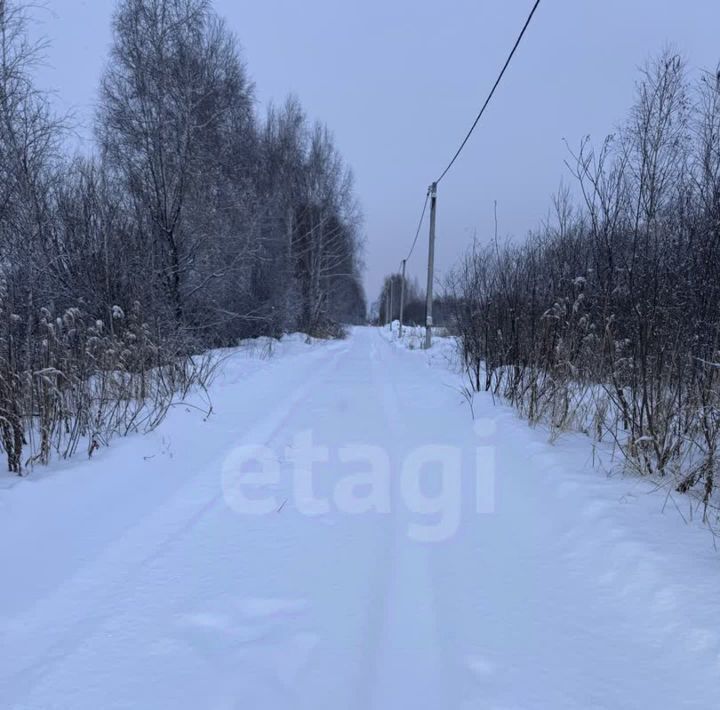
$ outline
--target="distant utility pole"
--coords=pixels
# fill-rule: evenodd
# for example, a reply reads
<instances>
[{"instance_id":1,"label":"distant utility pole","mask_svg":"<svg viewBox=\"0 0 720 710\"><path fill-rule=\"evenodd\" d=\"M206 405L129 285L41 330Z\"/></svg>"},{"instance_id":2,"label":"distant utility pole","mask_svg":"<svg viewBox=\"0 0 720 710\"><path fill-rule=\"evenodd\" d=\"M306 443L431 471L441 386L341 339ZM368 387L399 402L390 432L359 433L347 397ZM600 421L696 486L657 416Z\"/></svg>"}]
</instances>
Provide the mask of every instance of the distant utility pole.
<instances>
[{"instance_id":1,"label":"distant utility pole","mask_svg":"<svg viewBox=\"0 0 720 710\"><path fill-rule=\"evenodd\" d=\"M393 292L394 290L393 285L394 279L391 273L390 280L390 295L389 299L390 309L390 322L391 330L392 332L393 314Z\"/></svg>"},{"instance_id":2,"label":"distant utility pole","mask_svg":"<svg viewBox=\"0 0 720 710\"><path fill-rule=\"evenodd\" d=\"M404 311L405 278L406 259L402 259L402 268L400 300L399 327L399 337L402 338Z\"/></svg>"},{"instance_id":3,"label":"distant utility pole","mask_svg":"<svg viewBox=\"0 0 720 710\"><path fill-rule=\"evenodd\" d=\"M437 182L433 182L430 187L431 205L428 262L427 286L426 297L426 322L425 349L430 349L432 342L432 327L433 323L432 318L433 296L434 264L435 231L436 223Z\"/></svg>"}]
</instances>

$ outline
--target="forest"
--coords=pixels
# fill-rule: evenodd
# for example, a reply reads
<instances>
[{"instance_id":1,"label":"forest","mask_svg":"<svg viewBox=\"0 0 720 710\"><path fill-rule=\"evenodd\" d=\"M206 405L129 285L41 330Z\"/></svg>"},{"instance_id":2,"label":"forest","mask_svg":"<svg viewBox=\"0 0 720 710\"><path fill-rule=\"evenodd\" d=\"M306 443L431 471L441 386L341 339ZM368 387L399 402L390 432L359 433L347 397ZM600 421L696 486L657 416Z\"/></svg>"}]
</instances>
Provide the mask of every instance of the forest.
<instances>
[{"instance_id":1,"label":"forest","mask_svg":"<svg viewBox=\"0 0 720 710\"><path fill-rule=\"evenodd\" d=\"M93 147L79 156L66 149L73 120L55 113L49 96L37 89L33 70L42 57L42 44L31 40L29 7L18 0L0 0L0 438L11 472L20 473L37 463L47 463L53 453L65 457L86 445L89 456L115 434L152 428L190 387L206 385L215 367L205 352L250 337L300 331L319 337L342 336L342 323L363 322L361 215L351 175L326 125L312 122L295 96L259 115L252 81L242 60L239 42L207 0L119 0L113 17L111 50L99 88Z\"/></svg>"}]
</instances>

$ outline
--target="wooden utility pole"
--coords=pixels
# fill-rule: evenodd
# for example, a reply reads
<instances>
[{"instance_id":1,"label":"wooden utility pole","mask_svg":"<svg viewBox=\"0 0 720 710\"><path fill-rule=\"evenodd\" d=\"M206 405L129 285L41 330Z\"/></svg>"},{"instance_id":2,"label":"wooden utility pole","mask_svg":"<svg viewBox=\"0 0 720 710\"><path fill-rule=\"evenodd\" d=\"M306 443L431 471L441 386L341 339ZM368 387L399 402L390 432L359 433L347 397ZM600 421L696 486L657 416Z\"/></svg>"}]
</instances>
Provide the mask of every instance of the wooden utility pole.
<instances>
[{"instance_id":1,"label":"wooden utility pole","mask_svg":"<svg viewBox=\"0 0 720 710\"><path fill-rule=\"evenodd\" d=\"M432 342L432 328L433 322L432 318L433 296L434 264L435 231L436 223L437 182L433 182L430 187L431 206L430 217L429 249L428 256L428 266L426 299L426 322L425 349L430 349Z\"/></svg>"},{"instance_id":2,"label":"wooden utility pole","mask_svg":"<svg viewBox=\"0 0 720 710\"><path fill-rule=\"evenodd\" d=\"M399 326L399 337L402 338L404 311L405 280L405 275L406 259L402 259L402 264L401 286L400 299Z\"/></svg>"}]
</instances>

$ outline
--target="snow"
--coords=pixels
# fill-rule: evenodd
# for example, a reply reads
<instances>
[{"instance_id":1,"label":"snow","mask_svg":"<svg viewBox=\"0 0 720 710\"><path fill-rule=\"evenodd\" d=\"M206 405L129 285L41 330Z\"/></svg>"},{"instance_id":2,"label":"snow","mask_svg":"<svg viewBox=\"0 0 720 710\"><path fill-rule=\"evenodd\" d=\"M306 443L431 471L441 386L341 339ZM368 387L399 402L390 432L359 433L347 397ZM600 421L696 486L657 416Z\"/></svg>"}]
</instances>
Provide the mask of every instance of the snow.
<instances>
[{"instance_id":1,"label":"snow","mask_svg":"<svg viewBox=\"0 0 720 710\"><path fill-rule=\"evenodd\" d=\"M480 709L489 708L714 708L720 691L720 634L717 623L718 558L707 530L688 523L641 479L608 478L594 462L589 438L567 435L551 446L543 429L531 429L510 410L479 394L473 399L474 421L453 366L453 339L437 337L430 352L408 347L413 331L401 343L386 330L357 327L344 342L307 341L301 336L249 344L229 353L212 391L213 413L206 421L196 408L176 407L154 433L118 440L92 457L38 469L27 479L0 477L0 707L17 709L176 708ZM248 451L258 452L257 461L242 467Z\"/></svg>"}]
</instances>

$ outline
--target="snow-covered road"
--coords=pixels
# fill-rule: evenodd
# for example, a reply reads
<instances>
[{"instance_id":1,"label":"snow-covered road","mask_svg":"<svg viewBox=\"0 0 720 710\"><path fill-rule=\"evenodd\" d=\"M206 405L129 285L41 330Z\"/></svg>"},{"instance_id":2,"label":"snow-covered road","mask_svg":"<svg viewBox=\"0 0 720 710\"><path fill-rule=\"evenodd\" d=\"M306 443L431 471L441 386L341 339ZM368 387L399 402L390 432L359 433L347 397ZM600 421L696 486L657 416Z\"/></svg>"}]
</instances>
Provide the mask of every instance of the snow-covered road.
<instances>
[{"instance_id":1,"label":"snow-covered road","mask_svg":"<svg viewBox=\"0 0 720 710\"><path fill-rule=\"evenodd\" d=\"M637 708L716 708L720 702L720 573L708 534L661 509L664 500L634 480L608 479L592 466L590 440L573 436L556 445L483 395L475 399L475 423L458 389L461 380L437 358L431 368L427 353L398 348L376 329L358 327L347 341L296 346L270 360L231 359L213 390L214 414L205 422L197 412L178 409L151 435L118 441L92 461L66 464L19 482L0 480L0 707L22 709L200 708L350 710Z\"/></svg>"}]
</instances>

